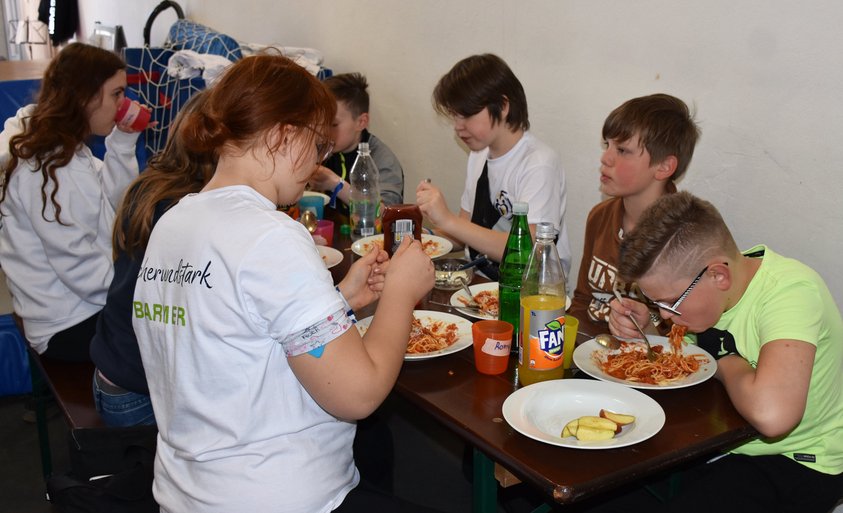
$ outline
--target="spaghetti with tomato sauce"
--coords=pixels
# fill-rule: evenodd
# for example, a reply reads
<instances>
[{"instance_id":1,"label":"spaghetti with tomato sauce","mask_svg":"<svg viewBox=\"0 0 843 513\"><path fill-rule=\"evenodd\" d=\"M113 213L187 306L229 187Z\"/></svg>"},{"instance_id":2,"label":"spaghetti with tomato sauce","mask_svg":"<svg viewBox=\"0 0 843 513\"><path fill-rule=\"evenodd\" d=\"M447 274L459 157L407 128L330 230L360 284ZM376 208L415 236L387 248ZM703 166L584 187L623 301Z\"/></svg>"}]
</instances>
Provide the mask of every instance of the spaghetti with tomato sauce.
<instances>
[{"instance_id":1,"label":"spaghetti with tomato sauce","mask_svg":"<svg viewBox=\"0 0 843 513\"><path fill-rule=\"evenodd\" d=\"M439 320L435 320L427 319L428 323L424 323L420 320L414 317L411 324L410 337L406 352L408 354L422 354L442 350L454 344L459 337L458 326L454 323L449 323Z\"/></svg>"},{"instance_id":2,"label":"spaghetti with tomato sauce","mask_svg":"<svg viewBox=\"0 0 843 513\"><path fill-rule=\"evenodd\" d=\"M602 350L592 352L592 359L599 368L606 374L621 380L654 385L665 385L685 378L698 371L702 365L709 363L709 359L703 355L682 355L682 347L685 327L674 325L668 338L672 352L665 354L663 346L656 346L652 348L657 357L653 362L648 360L646 350L640 343L622 342L620 349L610 352Z\"/></svg>"}]
</instances>

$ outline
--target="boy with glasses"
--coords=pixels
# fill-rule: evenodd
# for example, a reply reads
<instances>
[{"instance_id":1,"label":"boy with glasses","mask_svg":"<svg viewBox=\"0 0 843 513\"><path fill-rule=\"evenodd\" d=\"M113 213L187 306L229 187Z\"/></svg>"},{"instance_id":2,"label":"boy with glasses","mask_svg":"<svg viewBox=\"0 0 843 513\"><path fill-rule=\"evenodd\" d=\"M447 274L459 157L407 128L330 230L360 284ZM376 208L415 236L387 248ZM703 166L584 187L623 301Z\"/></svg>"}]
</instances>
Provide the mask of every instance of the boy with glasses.
<instances>
[{"instance_id":1,"label":"boy with glasses","mask_svg":"<svg viewBox=\"0 0 843 513\"><path fill-rule=\"evenodd\" d=\"M667 511L729 511L828 512L840 497L843 486L843 319L821 276L800 262L780 255L761 244L741 253L724 221L713 205L684 191L659 198L643 214L634 230L626 235L620 249L620 277L637 282L641 292L659 308L662 316L696 334L697 343L717 360L716 378L723 383L735 408L761 436L738 447L724 457L691 469L692 476L683 476L681 493L667 506ZM622 305L613 301L610 323L612 333L620 337L638 336L627 315L634 315L641 323L650 317L645 304L625 299Z\"/></svg>"},{"instance_id":2,"label":"boy with glasses","mask_svg":"<svg viewBox=\"0 0 843 513\"><path fill-rule=\"evenodd\" d=\"M600 159L600 191L609 198L595 206L589 214L586 225L583 254L571 307L568 312L579 320L579 330L593 336L608 331L609 302L614 298L613 288L623 296L640 299L636 283L619 281L617 275L619 246L625 235L634 228L642 212L654 201L663 195L676 192L675 182L684 174L691 160L700 132L683 100L664 94L654 94L629 100L611 112L604 122L602 133L604 151ZM654 311L653 321L659 320Z\"/></svg>"}]
</instances>

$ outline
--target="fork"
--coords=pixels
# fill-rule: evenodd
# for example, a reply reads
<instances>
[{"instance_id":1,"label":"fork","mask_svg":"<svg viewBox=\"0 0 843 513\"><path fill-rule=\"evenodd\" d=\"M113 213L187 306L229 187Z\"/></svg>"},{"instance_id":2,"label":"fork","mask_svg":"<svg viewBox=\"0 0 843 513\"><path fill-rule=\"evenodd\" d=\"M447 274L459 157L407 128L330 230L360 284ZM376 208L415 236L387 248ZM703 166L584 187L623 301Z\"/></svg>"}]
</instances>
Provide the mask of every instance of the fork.
<instances>
[{"instance_id":1,"label":"fork","mask_svg":"<svg viewBox=\"0 0 843 513\"><path fill-rule=\"evenodd\" d=\"M647 357L650 362L657 360L657 355L652 351L651 345L647 336L642 329L633 315L630 313L628 316L635 326L638 331L641 335L646 345L647 351ZM613 293L618 300L622 305L622 297L617 290L613 289Z\"/></svg>"},{"instance_id":2,"label":"fork","mask_svg":"<svg viewBox=\"0 0 843 513\"><path fill-rule=\"evenodd\" d=\"M468 297L468 302L467 306L474 308L480 309L480 305L475 301L472 293L468 286L467 281L461 276L456 278L460 283L464 291Z\"/></svg>"}]
</instances>

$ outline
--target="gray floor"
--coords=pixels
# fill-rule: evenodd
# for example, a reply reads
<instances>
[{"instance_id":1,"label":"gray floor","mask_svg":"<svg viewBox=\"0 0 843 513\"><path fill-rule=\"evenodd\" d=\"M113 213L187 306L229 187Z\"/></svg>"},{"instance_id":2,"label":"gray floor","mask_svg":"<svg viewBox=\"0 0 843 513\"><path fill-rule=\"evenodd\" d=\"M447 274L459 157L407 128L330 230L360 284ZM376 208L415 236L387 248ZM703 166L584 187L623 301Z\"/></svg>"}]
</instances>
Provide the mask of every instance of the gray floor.
<instances>
[{"instance_id":1,"label":"gray floor","mask_svg":"<svg viewBox=\"0 0 843 513\"><path fill-rule=\"evenodd\" d=\"M411 406L392 400L387 417L396 446L395 477L395 493L408 500L450 513L467 512L471 510L471 485L463 475L461 466L464 446L440 426L413 411ZM47 513L56 511L44 498L44 483L42 478L36 426L23 420L25 396L0 398L0 469L0 513ZM67 432L62 416L54 413L49 423L54 472L68 471Z\"/></svg>"},{"instance_id":2,"label":"gray floor","mask_svg":"<svg viewBox=\"0 0 843 513\"><path fill-rule=\"evenodd\" d=\"M48 513L56 511L44 498L45 489L41 466L36 425L23 420L25 397L14 396L0 398L0 474L0 513ZM69 463L66 438L67 430L61 416L52 408L53 415L49 422L49 428L54 468L58 470L67 468Z\"/></svg>"}]
</instances>

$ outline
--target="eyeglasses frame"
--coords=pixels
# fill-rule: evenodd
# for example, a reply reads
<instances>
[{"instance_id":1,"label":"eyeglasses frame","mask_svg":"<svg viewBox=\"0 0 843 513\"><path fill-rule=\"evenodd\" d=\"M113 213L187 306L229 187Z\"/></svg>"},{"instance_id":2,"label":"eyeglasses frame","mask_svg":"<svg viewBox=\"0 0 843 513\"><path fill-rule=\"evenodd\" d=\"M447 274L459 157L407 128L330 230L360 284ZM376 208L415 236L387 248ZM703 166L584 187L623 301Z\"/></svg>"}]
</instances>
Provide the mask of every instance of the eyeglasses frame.
<instances>
[{"instance_id":1,"label":"eyeglasses frame","mask_svg":"<svg viewBox=\"0 0 843 513\"><path fill-rule=\"evenodd\" d=\"M710 266L705 266L698 274L687 288L671 306L664 302L653 300L648 298L652 303L660 309L667 311L674 315L679 316L683 315L678 310L678 308L681 304L688 296L694 288L700 281Z\"/></svg>"}]
</instances>

